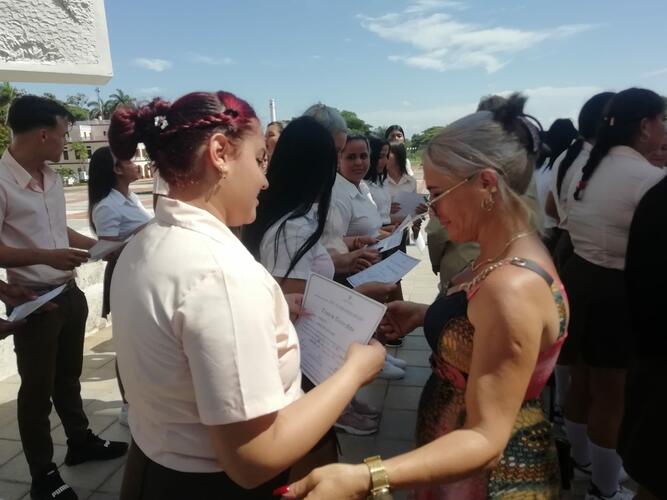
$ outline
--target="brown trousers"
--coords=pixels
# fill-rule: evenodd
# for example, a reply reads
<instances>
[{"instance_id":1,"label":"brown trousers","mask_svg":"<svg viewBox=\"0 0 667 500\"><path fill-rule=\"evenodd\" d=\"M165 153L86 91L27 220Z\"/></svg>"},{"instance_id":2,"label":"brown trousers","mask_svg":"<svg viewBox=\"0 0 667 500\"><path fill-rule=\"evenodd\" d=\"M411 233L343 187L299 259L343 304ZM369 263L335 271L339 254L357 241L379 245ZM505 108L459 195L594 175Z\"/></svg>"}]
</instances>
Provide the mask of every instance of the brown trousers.
<instances>
[{"instance_id":1,"label":"brown trousers","mask_svg":"<svg viewBox=\"0 0 667 500\"><path fill-rule=\"evenodd\" d=\"M58 306L54 311L34 313L27 318L27 324L13 336L18 368L21 379L17 405L19 430L24 451L32 476L36 477L53 467L53 443L51 438L49 417L53 404L61 420L69 442L74 443L84 440L88 427L88 420L84 412L81 397L80 377L82 372L85 326L88 310L85 294L74 283L52 301Z\"/></svg>"}]
</instances>

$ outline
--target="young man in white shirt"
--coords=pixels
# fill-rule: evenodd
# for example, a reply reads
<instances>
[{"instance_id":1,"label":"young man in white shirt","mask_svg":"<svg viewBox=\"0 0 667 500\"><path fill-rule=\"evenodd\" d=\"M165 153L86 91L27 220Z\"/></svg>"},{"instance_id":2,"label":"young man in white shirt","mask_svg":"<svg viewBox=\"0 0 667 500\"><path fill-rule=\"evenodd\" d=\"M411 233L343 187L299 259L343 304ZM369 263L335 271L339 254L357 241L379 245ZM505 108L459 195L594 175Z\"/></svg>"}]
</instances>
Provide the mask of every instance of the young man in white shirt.
<instances>
[{"instance_id":1,"label":"young man in white shirt","mask_svg":"<svg viewBox=\"0 0 667 500\"><path fill-rule=\"evenodd\" d=\"M66 227L64 191L59 176L45 163L58 161L63 150L72 116L62 105L49 99L35 96L23 96L13 102L8 115L8 123L12 131L12 143L0 159L0 266L8 268L8 283L25 286L39 295L65 284L65 290L53 300L57 307L31 314L14 341L21 384L18 395L18 422L23 448L32 478L31 495L33 499L73 500L78 497L60 477L54 462L49 419L52 400L68 438L67 466L91 460L116 458L125 453L128 444L101 440L90 431L81 398L79 377L82 369L85 326L88 310L85 297L74 281L74 269L89 259L88 250L96 241Z\"/></svg>"}]
</instances>

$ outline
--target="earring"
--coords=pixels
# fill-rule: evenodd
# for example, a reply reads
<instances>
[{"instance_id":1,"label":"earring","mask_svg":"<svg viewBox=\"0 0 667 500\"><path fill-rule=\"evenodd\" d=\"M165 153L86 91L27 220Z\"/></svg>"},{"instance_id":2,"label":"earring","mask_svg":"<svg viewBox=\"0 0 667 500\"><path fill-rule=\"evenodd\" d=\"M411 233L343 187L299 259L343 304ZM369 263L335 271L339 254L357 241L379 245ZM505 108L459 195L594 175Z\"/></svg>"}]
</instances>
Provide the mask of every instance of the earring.
<instances>
[{"instance_id":1,"label":"earring","mask_svg":"<svg viewBox=\"0 0 667 500\"><path fill-rule=\"evenodd\" d=\"M481 206L484 211L490 212L494 209L495 201L492 196L488 196L482 200Z\"/></svg>"}]
</instances>

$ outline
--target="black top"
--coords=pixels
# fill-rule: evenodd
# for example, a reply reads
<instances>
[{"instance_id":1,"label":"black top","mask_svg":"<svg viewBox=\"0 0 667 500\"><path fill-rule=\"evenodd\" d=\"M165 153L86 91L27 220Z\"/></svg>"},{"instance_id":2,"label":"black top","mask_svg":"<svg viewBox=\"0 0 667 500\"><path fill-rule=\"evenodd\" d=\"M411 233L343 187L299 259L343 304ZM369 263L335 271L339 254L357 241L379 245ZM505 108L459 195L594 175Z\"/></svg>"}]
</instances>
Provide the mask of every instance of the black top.
<instances>
[{"instance_id":1,"label":"black top","mask_svg":"<svg viewBox=\"0 0 667 500\"><path fill-rule=\"evenodd\" d=\"M644 359L667 358L667 176L645 194L636 209L630 229L626 260L625 277L630 306L633 335L633 355Z\"/></svg>"}]
</instances>

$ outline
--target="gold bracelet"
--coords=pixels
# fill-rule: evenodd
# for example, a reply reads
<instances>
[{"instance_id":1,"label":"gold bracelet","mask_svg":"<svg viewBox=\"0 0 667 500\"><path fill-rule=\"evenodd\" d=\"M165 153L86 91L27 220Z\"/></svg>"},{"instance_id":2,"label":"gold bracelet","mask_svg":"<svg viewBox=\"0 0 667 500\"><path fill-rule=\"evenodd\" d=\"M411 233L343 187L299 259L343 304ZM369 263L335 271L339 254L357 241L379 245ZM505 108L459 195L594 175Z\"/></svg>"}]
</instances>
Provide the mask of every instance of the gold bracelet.
<instances>
[{"instance_id":1,"label":"gold bracelet","mask_svg":"<svg viewBox=\"0 0 667 500\"><path fill-rule=\"evenodd\" d=\"M374 456L364 459L364 463L368 466L371 478L371 488L369 494L368 499L380 499L391 498L390 493L390 487L388 475L384 467L380 456Z\"/></svg>"}]
</instances>

